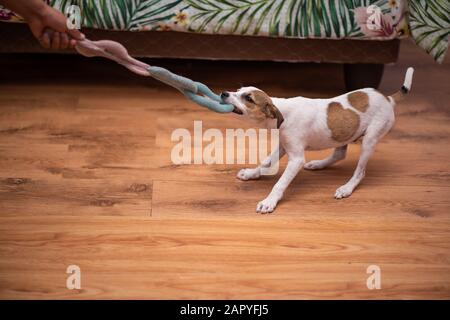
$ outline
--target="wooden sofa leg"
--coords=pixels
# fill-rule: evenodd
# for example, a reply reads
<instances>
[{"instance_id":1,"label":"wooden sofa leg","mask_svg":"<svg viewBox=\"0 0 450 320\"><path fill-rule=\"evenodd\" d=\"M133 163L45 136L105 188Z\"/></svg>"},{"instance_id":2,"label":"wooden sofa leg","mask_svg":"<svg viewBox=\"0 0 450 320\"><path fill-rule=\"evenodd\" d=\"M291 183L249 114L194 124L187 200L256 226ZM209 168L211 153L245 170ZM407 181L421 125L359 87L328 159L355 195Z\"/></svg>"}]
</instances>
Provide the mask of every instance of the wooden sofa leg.
<instances>
[{"instance_id":1,"label":"wooden sofa leg","mask_svg":"<svg viewBox=\"0 0 450 320\"><path fill-rule=\"evenodd\" d=\"M384 69L384 64L344 64L344 75L346 90L351 91L358 89L369 87L378 88L379 84L380 84Z\"/></svg>"}]
</instances>

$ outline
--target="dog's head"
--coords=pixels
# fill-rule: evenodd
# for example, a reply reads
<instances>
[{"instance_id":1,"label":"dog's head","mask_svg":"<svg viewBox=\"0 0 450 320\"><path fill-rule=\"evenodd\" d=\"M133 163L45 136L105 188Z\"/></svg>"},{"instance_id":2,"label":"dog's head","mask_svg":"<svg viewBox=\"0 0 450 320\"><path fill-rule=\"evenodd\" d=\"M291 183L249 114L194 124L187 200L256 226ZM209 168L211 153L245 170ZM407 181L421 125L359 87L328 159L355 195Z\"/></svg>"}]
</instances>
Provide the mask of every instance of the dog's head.
<instances>
[{"instance_id":1,"label":"dog's head","mask_svg":"<svg viewBox=\"0 0 450 320\"><path fill-rule=\"evenodd\" d=\"M222 100L226 103L231 104L234 106L233 112L240 115L244 118L252 120L260 124L264 124L269 119L277 119L277 127L278 129L283 121L283 116L273 103L271 98L263 91L254 87L244 87L235 92L224 91L221 95Z\"/></svg>"}]
</instances>

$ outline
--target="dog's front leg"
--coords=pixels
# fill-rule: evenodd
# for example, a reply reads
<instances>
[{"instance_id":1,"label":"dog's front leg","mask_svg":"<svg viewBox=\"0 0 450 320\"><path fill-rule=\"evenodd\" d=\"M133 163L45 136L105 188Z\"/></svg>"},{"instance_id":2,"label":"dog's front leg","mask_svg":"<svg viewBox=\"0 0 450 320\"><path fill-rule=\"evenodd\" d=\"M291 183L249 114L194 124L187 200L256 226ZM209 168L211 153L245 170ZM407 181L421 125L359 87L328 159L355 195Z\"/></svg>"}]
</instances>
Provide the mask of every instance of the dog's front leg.
<instances>
[{"instance_id":1,"label":"dog's front leg","mask_svg":"<svg viewBox=\"0 0 450 320\"><path fill-rule=\"evenodd\" d=\"M282 197L285 191L288 186L296 176L303 166L305 162L304 153L304 149L291 153L287 151L288 157L288 161L287 166L285 170L280 178L273 188L268 197L258 203L256 210L259 213L267 213L272 212L275 208L277 204Z\"/></svg>"},{"instance_id":2,"label":"dog's front leg","mask_svg":"<svg viewBox=\"0 0 450 320\"><path fill-rule=\"evenodd\" d=\"M258 167L252 168L241 169L237 174L237 178L244 181L258 179L260 178L262 169L265 168L269 168L274 165L283 157L285 153L284 148L280 145L278 145L277 149L272 152L268 157L264 159Z\"/></svg>"}]
</instances>

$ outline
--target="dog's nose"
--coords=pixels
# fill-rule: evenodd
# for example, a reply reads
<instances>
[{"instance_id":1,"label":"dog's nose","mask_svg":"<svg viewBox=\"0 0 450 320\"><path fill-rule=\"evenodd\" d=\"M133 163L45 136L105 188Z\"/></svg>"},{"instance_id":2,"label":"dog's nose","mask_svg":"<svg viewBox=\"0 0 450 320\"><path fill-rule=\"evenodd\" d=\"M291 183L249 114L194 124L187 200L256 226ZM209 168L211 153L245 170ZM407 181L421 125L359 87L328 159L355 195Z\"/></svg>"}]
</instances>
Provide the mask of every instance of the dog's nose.
<instances>
[{"instance_id":1,"label":"dog's nose","mask_svg":"<svg viewBox=\"0 0 450 320\"><path fill-rule=\"evenodd\" d=\"M224 99L229 97L230 95L228 91L223 91L221 94L221 98Z\"/></svg>"}]
</instances>

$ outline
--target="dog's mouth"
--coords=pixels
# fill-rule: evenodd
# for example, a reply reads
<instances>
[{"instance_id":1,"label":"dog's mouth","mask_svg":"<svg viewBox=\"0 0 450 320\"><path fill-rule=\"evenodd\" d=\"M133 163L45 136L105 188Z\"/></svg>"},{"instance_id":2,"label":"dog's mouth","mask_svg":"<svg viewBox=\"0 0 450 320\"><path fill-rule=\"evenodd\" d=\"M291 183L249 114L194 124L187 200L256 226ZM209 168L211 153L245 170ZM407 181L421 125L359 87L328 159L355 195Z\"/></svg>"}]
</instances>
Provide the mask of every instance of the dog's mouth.
<instances>
[{"instance_id":1,"label":"dog's mouth","mask_svg":"<svg viewBox=\"0 0 450 320\"><path fill-rule=\"evenodd\" d=\"M241 110L235 106L234 107L234 108L232 112L240 115L244 115L243 114L242 110Z\"/></svg>"}]
</instances>

